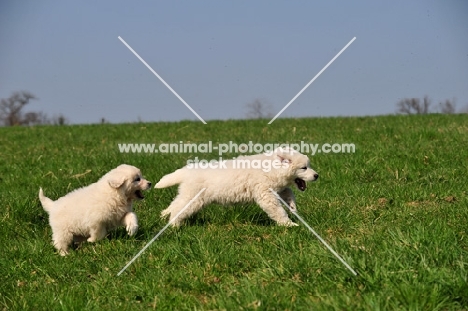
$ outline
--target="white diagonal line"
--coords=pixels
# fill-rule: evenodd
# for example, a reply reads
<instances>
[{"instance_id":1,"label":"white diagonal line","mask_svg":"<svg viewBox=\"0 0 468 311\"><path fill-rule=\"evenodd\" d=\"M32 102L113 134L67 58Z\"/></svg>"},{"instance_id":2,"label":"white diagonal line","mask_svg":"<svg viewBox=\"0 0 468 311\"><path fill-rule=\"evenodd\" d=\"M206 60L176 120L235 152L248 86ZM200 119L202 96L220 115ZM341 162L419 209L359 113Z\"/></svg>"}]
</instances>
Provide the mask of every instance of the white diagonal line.
<instances>
[{"instance_id":1,"label":"white diagonal line","mask_svg":"<svg viewBox=\"0 0 468 311\"><path fill-rule=\"evenodd\" d=\"M332 64L353 42L356 38L357 37L354 37L333 59L327 63L327 64L308 84L301 89L297 95L293 97L287 105L267 124L270 124L291 105L310 85L311 84Z\"/></svg>"},{"instance_id":2,"label":"white diagonal line","mask_svg":"<svg viewBox=\"0 0 468 311\"><path fill-rule=\"evenodd\" d=\"M157 73L140 57L138 53L137 53L126 43L124 39L119 36L118 35L118 39L136 56L153 74L171 91L188 109L201 121L205 124L208 124L186 103L185 101L176 91L172 89L168 83Z\"/></svg>"},{"instance_id":3,"label":"white diagonal line","mask_svg":"<svg viewBox=\"0 0 468 311\"><path fill-rule=\"evenodd\" d=\"M351 271L353 275L357 276L357 272L353 269L340 257L338 253L337 253L329 246L327 242L320 237L305 221L297 212L297 211L290 207L274 190L270 188L269 190L290 210L290 212L294 214L319 240L323 244L330 250L335 257Z\"/></svg>"},{"instance_id":4,"label":"white diagonal line","mask_svg":"<svg viewBox=\"0 0 468 311\"><path fill-rule=\"evenodd\" d=\"M177 213L175 217L168 222L168 224L161 229L153 238L153 239L148 242L141 251L130 260L127 264L116 276L120 276L137 258L155 241L172 223L190 206L193 202L195 200L207 189L205 187L198 192L196 196L189 201L184 207L184 208Z\"/></svg>"}]
</instances>

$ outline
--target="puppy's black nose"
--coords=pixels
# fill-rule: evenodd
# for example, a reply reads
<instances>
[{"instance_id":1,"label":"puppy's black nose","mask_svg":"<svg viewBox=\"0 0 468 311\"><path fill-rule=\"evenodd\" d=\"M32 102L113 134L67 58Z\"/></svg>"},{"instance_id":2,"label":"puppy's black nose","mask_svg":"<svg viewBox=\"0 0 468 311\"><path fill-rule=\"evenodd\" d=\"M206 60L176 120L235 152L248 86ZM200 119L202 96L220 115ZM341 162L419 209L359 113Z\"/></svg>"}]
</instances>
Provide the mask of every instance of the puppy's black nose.
<instances>
[{"instance_id":1,"label":"puppy's black nose","mask_svg":"<svg viewBox=\"0 0 468 311\"><path fill-rule=\"evenodd\" d=\"M317 179L318 179L319 175L316 173L315 175L314 173L314 178Z\"/></svg>"}]
</instances>

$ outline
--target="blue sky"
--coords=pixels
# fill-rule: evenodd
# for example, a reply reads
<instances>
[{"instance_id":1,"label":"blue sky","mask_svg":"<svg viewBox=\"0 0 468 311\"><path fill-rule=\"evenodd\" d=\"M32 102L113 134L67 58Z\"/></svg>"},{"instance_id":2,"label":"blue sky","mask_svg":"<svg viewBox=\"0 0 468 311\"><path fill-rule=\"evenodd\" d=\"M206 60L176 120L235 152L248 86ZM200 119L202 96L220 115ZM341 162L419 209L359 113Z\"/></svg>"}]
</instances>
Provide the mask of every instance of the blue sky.
<instances>
[{"instance_id":1,"label":"blue sky","mask_svg":"<svg viewBox=\"0 0 468 311\"><path fill-rule=\"evenodd\" d=\"M280 117L377 115L394 113L396 102L402 98L429 96L434 103L455 97L458 109L468 106L468 2L463 0L435 1L213 1L58 1L5 0L0 2L0 98L9 97L13 91L28 90L40 98L29 105L28 110L43 111L51 116L62 113L73 123L97 123L102 117L113 123L143 121L172 121L184 119L199 120L118 40L119 35L159 74L170 84L201 117L208 120L246 117L246 104L258 98L270 103L273 115L280 111L353 37L358 38Z\"/></svg>"}]
</instances>

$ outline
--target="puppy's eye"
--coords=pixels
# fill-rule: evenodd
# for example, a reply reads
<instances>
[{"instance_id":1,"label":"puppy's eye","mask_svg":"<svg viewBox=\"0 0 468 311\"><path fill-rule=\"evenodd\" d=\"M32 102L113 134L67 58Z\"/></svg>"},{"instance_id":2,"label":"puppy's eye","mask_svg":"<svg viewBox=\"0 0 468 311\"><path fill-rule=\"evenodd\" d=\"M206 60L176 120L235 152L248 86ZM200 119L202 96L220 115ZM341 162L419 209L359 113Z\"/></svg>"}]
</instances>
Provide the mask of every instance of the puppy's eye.
<instances>
[{"instance_id":1,"label":"puppy's eye","mask_svg":"<svg viewBox=\"0 0 468 311\"><path fill-rule=\"evenodd\" d=\"M140 177L136 177L134 181L137 182L138 182L142 179Z\"/></svg>"},{"instance_id":2,"label":"puppy's eye","mask_svg":"<svg viewBox=\"0 0 468 311\"><path fill-rule=\"evenodd\" d=\"M307 170L307 167L305 166L301 168L304 170Z\"/></svg>"}]
</instances>

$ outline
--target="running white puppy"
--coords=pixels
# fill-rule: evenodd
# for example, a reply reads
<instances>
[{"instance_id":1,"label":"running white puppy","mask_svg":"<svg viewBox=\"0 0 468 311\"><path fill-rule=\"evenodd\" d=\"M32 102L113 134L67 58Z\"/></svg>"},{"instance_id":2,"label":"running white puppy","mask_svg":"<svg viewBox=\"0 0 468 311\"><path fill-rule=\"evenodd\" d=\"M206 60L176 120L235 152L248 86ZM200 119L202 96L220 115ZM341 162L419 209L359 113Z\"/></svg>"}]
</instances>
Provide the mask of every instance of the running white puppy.
<instances>
[{"instance_id":1,"label":"running white puppy","mask_svg":"<svg viewBox=\"0 0 468 311\"><path fill-rule=\"evenodd\" d=\"M296 209L295 198L293 193L289 186L296 184L297 188L303 192L306 188L306 181L315 181L319 176L310 166L310 162L307 156L291 149L279 148L270 153L239 157L233 160L217 162L212 161L209 168L196 168L192 163L165 176L156 184L155 188L164 188L175 185L180 184L178 194L169 207L161 212L161 218L170 215L170 220L174 226L180 226L183 221L200 210L206 205L212 202L217 202L222 204L238 202L250 202L255 201L268 215L272 219L280 225L291 226L297 225L289 219L287 214L271 189L277 192L291 208ZM189 207L174 220L175 217L203 188L207 188Z\"/></svg>"},{"instance_id":2,"label":"running white puppy","mask_svg":"<svg viewBox=\"0 0 468 311\"><path fill-rule=\"evenodd\" d=\"M61 255L67 255L69 246L74 240L80 242L86 240L90 242L95 242L104 238L108 231L119 226L125 226L130 237L137 232L138 226L137 217L132 208L133 200L140 200L144 198L142 191L151 188L151 183L143 178L139 169L130 165L122 164L105 175L98 181L86 187L75 190L65 196L53 201L44 195L41 187L39 191L39 198L45 211L49 213L49 220L53 235L52 239L55 247Z\"/></svg>"}]
</instances>

